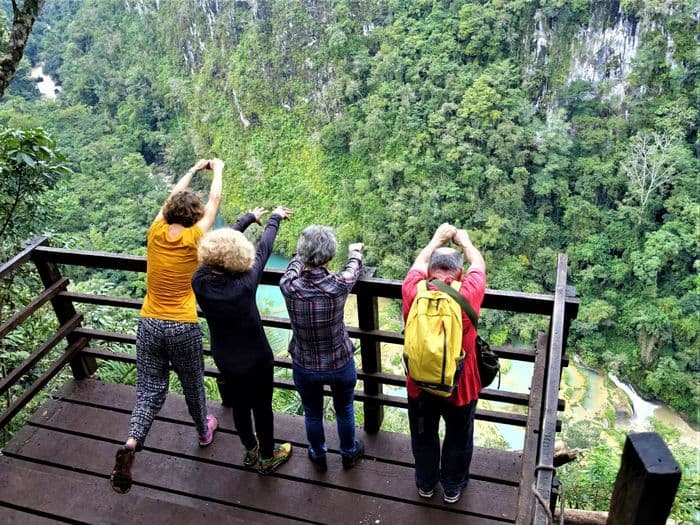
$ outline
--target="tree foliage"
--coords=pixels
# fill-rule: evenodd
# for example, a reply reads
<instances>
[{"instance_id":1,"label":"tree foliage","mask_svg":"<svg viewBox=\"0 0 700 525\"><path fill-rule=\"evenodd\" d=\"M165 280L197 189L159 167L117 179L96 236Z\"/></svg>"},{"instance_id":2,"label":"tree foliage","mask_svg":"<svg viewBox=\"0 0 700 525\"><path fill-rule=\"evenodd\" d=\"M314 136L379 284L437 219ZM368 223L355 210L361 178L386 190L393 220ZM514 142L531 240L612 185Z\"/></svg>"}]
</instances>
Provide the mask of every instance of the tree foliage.
<instances>
[{"instance_id":1,"label":"tree foliage","mask_svg":"<svg viewBox=\"0 0 700 525\"><path fill-rule=\"evenodd\" d=\"M692 2L622 2L620 11L607 2L502 0L441 2L436 0L227 2L87 0L61 0L47 5L29 52L63 86L56 103L9 94L0 105L0 124L19 129L43 127L57 139L73 172L47 194L61 219L43 222L67 246L142 254L146 229L172 182L198 157L220 156L226 163L222 216L228 220L255 205L287 205L295 210L294 220L281 230L276 249L291 255L298 232L310 222L335 225L341 242L365 241L368 261L384 277L400 278L437 226L446 220L465 228L486 257L490 287L540 293L553 291L557 251L569 254L569 277L581 300L581 311L570 332L569 347L589 365L613 370L647 397L662 399L697 422L700 412L698 229L700 219L698 113L700 59L697 52L697 15ZM623 65L612 63L596 83L572 74L571 63L591 50L577 49L576 35L626 26L633 27L636 48L623 91L612 73ZM505 342L530 344L545 326L537 320L485 311L484 328ZM109 274L104 280L138 295L144 283Z\"/></svg>"}]
</instances>

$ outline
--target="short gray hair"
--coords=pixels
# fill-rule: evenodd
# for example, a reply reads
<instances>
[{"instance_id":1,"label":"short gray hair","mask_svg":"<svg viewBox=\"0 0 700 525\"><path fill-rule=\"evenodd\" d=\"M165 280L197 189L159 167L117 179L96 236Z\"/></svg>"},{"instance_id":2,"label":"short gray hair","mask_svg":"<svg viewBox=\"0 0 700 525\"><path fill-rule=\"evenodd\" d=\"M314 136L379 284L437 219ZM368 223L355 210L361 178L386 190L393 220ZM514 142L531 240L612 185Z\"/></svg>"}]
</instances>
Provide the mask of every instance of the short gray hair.
<instances>
[{"instance_id":1,"label":"short gray hair","mask_svg":"<svg viewBox=\"0 0 700 525\"><path fill-rule=\"evenodd\" d=\"M463 269L464 259L463 253L452 248L447 247L443 247L434 251L431 255L429 262L429 273L432 274L435 270L450 271L456 270L460 271Z\"/></svg>"},{"instance_id":2,"label":"short gray hair","mask_svg":"<svg viewBox=\"0 0 700 525\"><path fill-rule=\"evenodd\" d=\"M326 226L316 225L310 225L301 232L297 245L297 253L303 263L308 266L313 267L319 267L331 260L335 256L337 248L337 242L332 228Z\"/></svg>"}]
</instances>

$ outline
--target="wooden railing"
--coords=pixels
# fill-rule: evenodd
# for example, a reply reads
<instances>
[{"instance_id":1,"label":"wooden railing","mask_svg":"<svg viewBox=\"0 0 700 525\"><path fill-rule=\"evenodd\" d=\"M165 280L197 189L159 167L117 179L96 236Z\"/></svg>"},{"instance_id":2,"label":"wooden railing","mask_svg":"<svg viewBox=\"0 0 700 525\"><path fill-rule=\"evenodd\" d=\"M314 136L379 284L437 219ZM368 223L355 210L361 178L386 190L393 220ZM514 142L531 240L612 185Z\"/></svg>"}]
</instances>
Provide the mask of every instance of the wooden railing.
<instances>
[{"instance_id":1,"label":"wooden railing","mask_svg":"<svg viewBox=\"0 0 700 525\"><path fill-rule=\"evenodd\" d=\"M549 316L549 331L540 334L534 348L496 347L495 351L503 358L534 363L529 395L489 388L482 390L481 399L527 407L527 414L498 410L477 409L477 419L525 428L517 523L544 523L548 517L552 490L554 437L560 425L556 412L564 409L564 402L558 398L562 367L567 365L566 342L570 324L577 314L579 304L567 285L567 256L558 257L556 288L553 295L487 290L482 308ZM22 252L0 267L0 280L30 260L36 267L44 288L34 301L0 325L0 340L50 300L60 325L57 331L19 366L0 381L0 396L13 386L63 339L67 341L66 349L31 386L0 415L0 430L54 377L68 364L77 380L87 377L97 371L98 359L136 363L133 354L116 352L92 343L96 341L135 344L135 335L105 331L83 326L83 317L76 309L76 303L135 309L141 308L141 300L124 297L105 296L72 292L67 289L68 281L61 273L59 265L139 272L146 272L145 257L78 251L50 247L44 237L31 240ZM381 343L403 344L403 334L380 329L378 298L401 299L401 283L394 280L367 278L358 281L352 292L357 297L358 325L347 326L350 336L359 342L361 366L357 371L364 387L356 393L356 399L363 403L365 431L374 433L381 430L385 406L406 408L406 397L385 394L383 385L404 386L405 376L382 372L381 363ZM269 327L291 329L289 319L264 315L263 324ZM261 283L278 286L282 270L265 270ZM275 377L276 388L294 389L290 379ZM274 364L280 368L291 368L291 360L277 357ZM209 366L204 374L219 378L218 370Z\"/></svg>"}]
</instances>

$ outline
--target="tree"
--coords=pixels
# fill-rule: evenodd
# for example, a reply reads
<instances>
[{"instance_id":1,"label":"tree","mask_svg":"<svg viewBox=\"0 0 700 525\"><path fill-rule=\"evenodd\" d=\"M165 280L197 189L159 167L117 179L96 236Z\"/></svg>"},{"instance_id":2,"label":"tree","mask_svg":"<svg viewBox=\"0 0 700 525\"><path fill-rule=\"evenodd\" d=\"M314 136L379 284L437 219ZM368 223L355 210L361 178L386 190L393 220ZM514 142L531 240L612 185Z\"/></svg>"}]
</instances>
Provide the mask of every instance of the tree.
<instances>
[{"instance_id":1,"label":"tree","mask_svg":"<svg viewBox=\"0 0 700 525\"><path fill-rule=\"evenodd\" d=\"M677 157L674 153L676 146L676 141L674 137L664 133L653 132L649 134L639 134L632 138L629 151L629 157L623 166L624 172L627 176L630 184L629 189L639 202L639 223L641 224L650 198L656 190L669 182L676 170Z\"/></svg>"},{"instance_id":2,"label":"tree","mask_svg":"<svg viewBox=\"0 0 700 525\"><path fill-rule=\"evenodd\" d=\"M0 240L0 252L2 260L6 259L5 249L13 250L11 243L31 234L46 211L42 198L45 191L54 187L60 176L70 174L70 169L63 164L64 158L56 149L55 143L42 128L28 129L0 128Z\"/></svg>"},{"instance_id":3,"label":"tree","mask_svg":"<svg viewBox=\"0 0 700 525\"><path fill-rule=\"evenodd\" d=\"M22 57L35 21L43 5L45 0L25 0L21 9L17 4L17 0L12 0L13 16L13 20L12 29L7 47L4 51L4 55L0 59L0 96L2 96L12 80Z\"/></svg>"}]
</instances>

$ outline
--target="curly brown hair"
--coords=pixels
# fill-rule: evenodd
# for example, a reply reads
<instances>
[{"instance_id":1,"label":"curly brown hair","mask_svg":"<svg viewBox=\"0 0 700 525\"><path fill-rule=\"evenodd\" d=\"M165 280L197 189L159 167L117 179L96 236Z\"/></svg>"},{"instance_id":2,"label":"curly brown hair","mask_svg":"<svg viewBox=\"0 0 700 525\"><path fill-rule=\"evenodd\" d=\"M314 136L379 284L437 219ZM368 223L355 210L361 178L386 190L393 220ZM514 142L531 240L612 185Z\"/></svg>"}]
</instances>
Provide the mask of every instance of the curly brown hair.
<instances>
[{"instance_id":1,"label":"curly brown hair","mask_svg":"<svg viewBox=\"0 0 700 525\"><path fill-rule=\"evenodd\" d=\"M204 211L204 205L199 197L193 191L185 190L170 196L167 200L163 208L163 215L167 224L181 224L186 227L191 227L203 217Z\"/></svg>"}]
</instances>

